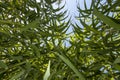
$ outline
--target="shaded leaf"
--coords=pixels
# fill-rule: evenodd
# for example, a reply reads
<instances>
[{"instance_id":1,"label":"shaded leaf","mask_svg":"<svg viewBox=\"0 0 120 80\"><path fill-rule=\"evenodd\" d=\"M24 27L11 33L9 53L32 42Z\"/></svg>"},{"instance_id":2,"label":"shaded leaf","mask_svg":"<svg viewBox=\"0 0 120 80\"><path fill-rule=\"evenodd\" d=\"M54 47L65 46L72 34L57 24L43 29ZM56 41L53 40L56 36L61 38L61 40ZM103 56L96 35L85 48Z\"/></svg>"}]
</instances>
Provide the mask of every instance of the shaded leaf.
<instances>
[{"instance_id":1,"label":"shaded leaf","mask_svg":"<svg viewBox=\"0 0 120 80\"><path fill-rule=\"evenodd\" d=\"M120 71L120 65L119 64L115 64L114 67L116 69Z\"/></svg>"},{"instance_id":2,"label":"shaded leaf","mask_svg":"<svg viewBox=\"0 0 120 80\"><path fill-rule=\"evenodd\" d=\"M8 69L8 66L2 61L0 61L0 68L3 68Z\"/></svg>"},{"instance_id":3,"label":"shaded leaf","mask_svg":"<svg viewBox=\"0 0 120 80\"><path fill-rule=\"evenodd\" d=\"M81 80L85 80L85 78L77 69L68 58L61 55L57 53L54 53L57 55L70 67L75 73L79 78Z\"/></svg>"},{"instance_id":4,"label":"shaded leaf","mask_svg":"<svg viewBox=\"0 0 120 80\"><path fill-rule=\"evenodd\" d=\"M120 57L118 57L114 62L115 64L120 63Z\"/></svg>"},{"instance_id":5,"label":"shaded leaf","mask_svg":"<svg viewBox=\"0 0 120 80\"><path fill-rule=\"evenodd\" d=\"M22 70L20 71L14 75L12 76L11 77L9 80L14 80L18 79L24 74L25 70Z\"/></svg>"}]
</instances>

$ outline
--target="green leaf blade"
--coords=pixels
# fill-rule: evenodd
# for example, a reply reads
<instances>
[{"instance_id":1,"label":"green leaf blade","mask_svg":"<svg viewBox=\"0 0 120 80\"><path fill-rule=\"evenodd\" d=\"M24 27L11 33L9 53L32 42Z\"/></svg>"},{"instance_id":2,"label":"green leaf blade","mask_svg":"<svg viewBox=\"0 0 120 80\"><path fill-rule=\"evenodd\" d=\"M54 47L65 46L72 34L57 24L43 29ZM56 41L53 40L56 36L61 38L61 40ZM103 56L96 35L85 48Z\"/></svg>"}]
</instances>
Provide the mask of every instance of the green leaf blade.
<instances>
[{"instance_id":1,"label":"green leaf blade","mask_svg":"<svg viewBox=\"0 0 120 80\"><path fill-rule=\"evenodd\" d=\"M50 61L49 61L47 69L44 75L43 80L48 80L48 79L50 75Z\"/></svg>"},{"instance_id":2,"label":"green leaf blade","mask_svg":"<svg viewBox=\"0 0 120 80\"><path fill-rule=\"evenodd\" d=\"M98 12L96 8L94 8L93 14L96 16L105 23L112 27L116 29L120 29L120 24L118 24L113 21L109 18L102 14L103 13Z\"/></svg>"}]
</instances>

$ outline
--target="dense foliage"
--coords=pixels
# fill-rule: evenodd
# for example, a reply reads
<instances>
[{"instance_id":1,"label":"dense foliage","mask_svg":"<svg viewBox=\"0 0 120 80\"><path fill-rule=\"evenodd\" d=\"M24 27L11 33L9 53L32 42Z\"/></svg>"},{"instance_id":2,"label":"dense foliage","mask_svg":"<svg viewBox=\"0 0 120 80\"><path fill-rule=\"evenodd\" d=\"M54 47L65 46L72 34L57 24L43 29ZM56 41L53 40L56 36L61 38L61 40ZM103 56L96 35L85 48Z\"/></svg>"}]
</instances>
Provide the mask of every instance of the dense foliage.
<instances>
[{"instance_id":1,"label":"dense foliage","mask_svg":"<svg viewBox=\"0 0 120 80\"><path fill-rule=\"evenodd\" d=\"M119 80L120 78L120 40L119 36L120 30L119 32L120 26L120 0L91 0L90 6L86 5L87 0L83 0L84 5L84 9L81 9L79 5L75 5L78 7L79 16L75 19L81 23L74 23L74 25L69 18L69 15L65 15L67 11L63 11L64 6L55 8L54 5L59 5L61 1L53 0L40 0L40 2L33 0L1 0L0 3L0 61L0 80ZM70 26L73 28L72 34L67 32ZM81 24L84 26L79 25Z\"/></svg>"}]
</instances>

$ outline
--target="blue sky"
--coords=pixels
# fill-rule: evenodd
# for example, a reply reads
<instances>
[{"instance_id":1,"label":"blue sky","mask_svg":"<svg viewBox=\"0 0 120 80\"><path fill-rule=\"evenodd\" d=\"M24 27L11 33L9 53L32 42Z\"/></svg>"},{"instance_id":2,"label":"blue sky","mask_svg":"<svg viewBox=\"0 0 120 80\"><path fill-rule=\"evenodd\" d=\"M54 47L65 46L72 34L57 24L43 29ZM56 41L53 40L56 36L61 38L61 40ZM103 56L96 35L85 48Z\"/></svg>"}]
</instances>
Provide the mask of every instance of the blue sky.
<instances>
[{"instance_id":1,"label":"blue sky","mask_svg":"<svg viewBox=\"0 0 120 80\"><path fill-rule=\"evenodd\" d=\"M77 5L79 5L81 9L84 9L84 0L62 0L62 3L60 5L54 4L53 6L56 8L57 8L58 6L61 6L65 4L65 8L63 9L64 12L66 10L69 12L67 14L69 14L69 16L71 16L71 21L72 21L72 23L75 23L76 22L81 27L83 26L79 23L79 21L76 20L75 17L79 15L79 12L77 11ZM91 4L91 0L85 0L87 3L88 6ZM67 33L70 33L71 32L74 31L72 30L72 27L69 28L68 30ZM69 43L68 42L66 42L66 46L69 46ZM40 2L40 0L37 0L38 2ZM66 3L66 4L65 3Z\"/></svg>"},{"instance_id":2,"label":"blue sky","mask_svg":"<svg viewBox=\"0 0 120 80\"><path fill-rule=\"evenodd\" d=\"M66 2L66 10L67 8L70 13L71 16L72 14L74 20L74 17L78 15L79 13L77 10L77 5L79 5L81 9L84 9L84 0L65 0ZM90 5L91 1L92 0L85 0L88 6Z\"/></svg>"},{"instance_id":3,"label":"blue sky","mask_svg":"<svg viewBox=\"0 0 120 80\"><path fill-rule=\"evenodd\" d=\"M78 19L74 18L79 15L79 12L77 10L77 5L80 6L81 9L84 9L84 0L63 0L61 4L61 5L65 5L63 4L66 3L65 6L64 10L68 10L69 17L70 15L72 17L71 21L73 22L71 23L75 23L75 22L81 26L81 27L83 26L79 23L80 22L76 20ZM91 0L85 0L89 8L90 3L91 5ZM72 26L70 29L69 27L68 33L72 31Z\"/></svg>"},{"instance_id":4,"label":"blue sky","mask_svg":"<svg viewBox=\"0 0 120 80\"><path fill-rule=\"evenodd\" d=\"M77 5L82 9L84 9L84 4L84 0L65 0L62 2L62 5L66 2L65 6L66 4L65 9L66 10L67 8L68 12L68 13L71 17L72 15L72 21L71 19L72 23L76 23L75 22L81 27L84 27L79 23L80 22L76 20L78 19L74 18L79 15L79 12L77 10ZM71 33L73 31L72 28L73 27L70 27L67 32L67 33ZM91 2L91 0L85 0L86 1L87 1L88 8L90 6ZM69 46L70 45L69 42L66 42L66 46Z\"/></svg>"},{"instance_id":5,"label":"blue sky","mask_svg":"<svg viewBox=\"0 0 120 80\"><path fill-rule=\"evenodd\" d=\"M62 0L61 4L59 6L60 6L64 5L65 3L65 9L64 7L63 11L68 10L68 11L67 15L68 13L70 17L71 15L71 19L72 23L76 23L75 22L79 24L81 26L83 26L79 23L80 22L76 20L75 17L79 15L79 12L77 10L77 5L79 5L81 9L84 9L84 1L86 1L87 5L89 6L90 5L92 0L66 0ZM54 7L57 8L58 6L57 4L54 4ZM72 28L70 28L68 32L71 32L72 30ZM40 2L40 0L36 0L39 2Z\"/></svg>"},{"instance_id":6,"label":"blue sky","mask_svg":"<svg viewBox=\"0 0 120 80\"><path fill-rule=\"evenodd\" d=\"M65 4L65 7L64 10L68 10L68 14L71 16L71 15L73 20L71 20L75 22L76 19L75 19L75 16L77 16L79 14L77 10L77 5L79 5L81 7L81 9L84 9L84 1L86 1L87 4L89 6L92 0L62 0L62 2L60 6ZM57 5L54 5L54 7L59 7ZM38 2L40 2L40 0L37 0ZM65 3L66 3L66 4Z\"/></svg>"}]
</instances>

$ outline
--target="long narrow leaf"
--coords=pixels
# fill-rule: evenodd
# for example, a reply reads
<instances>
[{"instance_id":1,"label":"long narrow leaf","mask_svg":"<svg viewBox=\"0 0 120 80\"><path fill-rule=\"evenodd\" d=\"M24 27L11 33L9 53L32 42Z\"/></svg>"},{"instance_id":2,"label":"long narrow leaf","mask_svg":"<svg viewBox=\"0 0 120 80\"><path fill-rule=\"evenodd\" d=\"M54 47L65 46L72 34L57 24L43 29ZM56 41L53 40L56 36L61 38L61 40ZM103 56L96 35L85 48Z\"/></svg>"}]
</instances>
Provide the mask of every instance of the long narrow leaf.
<instances>
[{"instance_id":1,"label":"long narrow leaf","mask_svg":"<svg viewBox=\"0 0 120 80\"><path fill-rule=\"evenodd\" d=\"M57 55L70 67L75 73L79 78L81 80L85 80L84 76L78 71L80 70L77 70L77 69L68 58L56 53L56 55Z\"/></svg>"},{"instance_id":2,"label":"long narrow leaf","mask_svg":"<svg viewBox=\"0 0 120 80\"><path fill-rule=\"evenodd\" d=\"M8 69L8 66L2 61L0 61L0 68L3 68Z\"/></svg>"},{"instance_id":3,"label":"long narrow leaf","mask_svg":"<svg viewBox=\"0 0 120 80\"><path fill-rule=\"evenodd\" d=\"M8 21L2 20L0 20L0 24L5 24L12 25L16 25L20 26L23 25L16 22L14 22L7 20Z\"/></svg>"},{"instance_id":4,"label":"long narrow leaf","mask_svg":"<svg viewBox=\"0 0 120 80\"><path fill-rule=\"evenodd\" d=\"M102 14L103 13L98 12L96 8L94 8L93 14L95 15L101 20L105 23L112 27L116 29L120 29L120 24L118 24L113 21L109 18Z\"/></svg>"},{"instance_id":5,"label":"long narrow leaf","mask_svg":"<svg viewBox=\"0 0 120 80\"><path fill-rule=\"evenodd\" d=\"M23 70L19 72L11 77L9 80L15 80L21 77L25 72L25 70Z\"/></svg>"},{"instance_id":6,"label":"long narrow leaf","mask_svg":"<svg viewBox=\"0 0 120 80\"><path fill-rule=\"evenodd\" d=\"M36 20L30 23L25 26L24 26L21 28L20 29L22 32L28 30L30 28L36 28L40 25L38 25L39 23L39 19L36 19Z\"/></svg>"},{"instance_id":7,"label":"long narrow leaf","mask_svg":"<svg viewBox=\"0 0 120 80\"><path fill-rule=\"evenodd\" d=\"M43 80L48 80L48 79L50 75L50 61L49 61L47 69L44 76Z\"/></svg>"}]
</instances>

